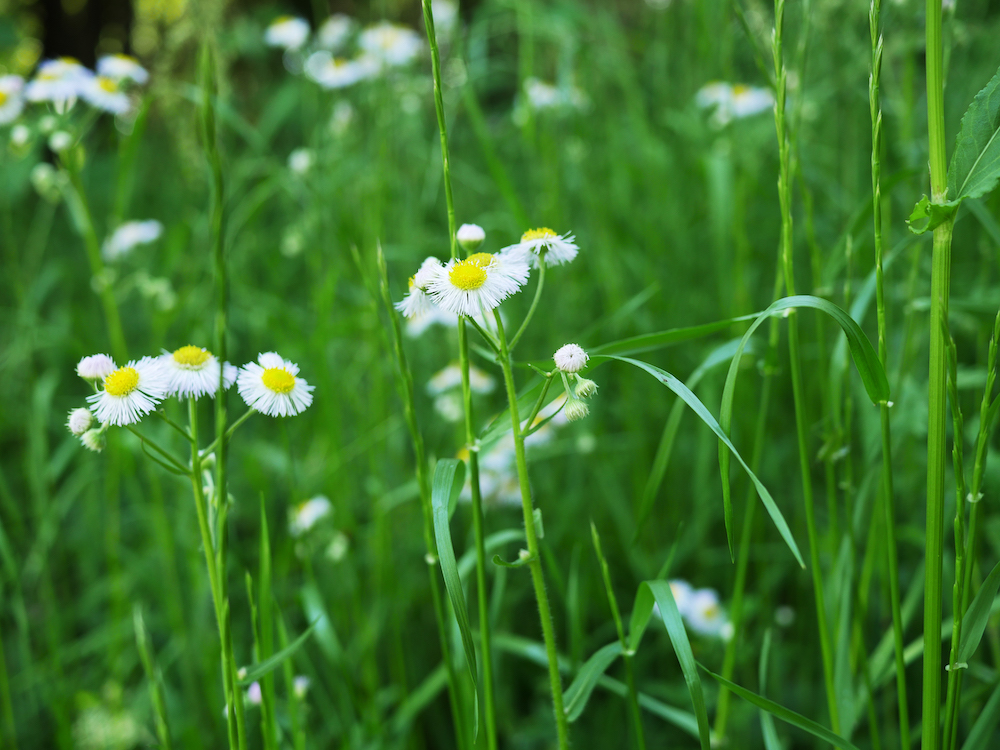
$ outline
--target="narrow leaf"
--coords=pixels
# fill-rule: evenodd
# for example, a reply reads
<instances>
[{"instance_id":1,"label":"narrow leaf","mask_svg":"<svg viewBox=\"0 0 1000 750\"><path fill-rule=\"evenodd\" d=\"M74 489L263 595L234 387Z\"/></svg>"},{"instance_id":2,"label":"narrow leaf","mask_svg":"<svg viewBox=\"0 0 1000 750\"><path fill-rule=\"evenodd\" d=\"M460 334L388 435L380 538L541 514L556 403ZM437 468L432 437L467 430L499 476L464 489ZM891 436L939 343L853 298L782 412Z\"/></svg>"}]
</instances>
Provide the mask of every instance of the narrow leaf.
<instances>
[{"instance_id":1,"label":"narrow leaf","mask_svg":"<svg viewBox=\"0 0 1000 750\"><path fill-rule=\"evenodd\" d=\"M766 711L760 710L760 717L761 728L766 750L782 750L772 715ZM759 665L759 681L761 693L766 691L771 639L771 628L765 630Z\"/></svg>"},{"instance_id":2,"label":"narrow leaf","mask_svg":"<svg viewBox=\"0 0 1000 750\"><path fill-rule=\"evenodd\" d=\"M997 563L984 582L977 593L962 620L962 631L960 645L958 653L958 661L968 663L975 652L982 638L1000 583L1000 563Z\"/></svg>"},{"instance_id":3,"label":"narrow leaf","mask_svg":"<svg viewBox=\"0 0 1000 750\"><path fill-rule=\"evenodd\" d=\"M610 666L622 653L622 645L617 640L603 647L593 654L582 666L572 683L564 693L564 709L569 721L574 722L582 713L598 681Z\"/></svg>"},{"instance_id":4,"label":"narrow leaf","mask_svg":"<svg viewBox=\"0 0 1000 750\"><path fill-rule=\"evenodd\" d=\"M247 667L245 676L238 680L242 687L248 685L273 671L278 666L302 647L316 626L318 619L291 644L267 659L257 664Z\"/></svg>"},{"instance_id":5,"label":"narrow leaf","mask_svg":"<svg viewBox=\"0 0 1000 750\"><path fill-rule=\"evenodd\" d=\"M994 690L986 704L980 712L962 747L962 750L987 750L996 739L994 733L998 723L1000 723L1000 684Z\"/></svg>"},{"instance_id":6,"label":"narrow leaf","mask_svg":"<svg viewBox=\"0 0 1000 750\"><path fill-rule=\"evenodd\" d=\"M1000 179L1000 69L976 96L963 116L948 174L948 196L953 200L980 197L992 190Z\"/></svg>"},{"instance_id":7,"label":"narrow leaf","mask_svg":"<svg viewBox=\"0 0 1000 750\"><path fill-rule=\"evenodd\" d=\"M671 329L637 336L606 343L591 349L589 353L605 355L631 354L644 352L662 348L681 342L703 337L729 328L735 324L752 320L756 317L757 313L750 314L688 327Z\"/></svg>"}]
</instances>

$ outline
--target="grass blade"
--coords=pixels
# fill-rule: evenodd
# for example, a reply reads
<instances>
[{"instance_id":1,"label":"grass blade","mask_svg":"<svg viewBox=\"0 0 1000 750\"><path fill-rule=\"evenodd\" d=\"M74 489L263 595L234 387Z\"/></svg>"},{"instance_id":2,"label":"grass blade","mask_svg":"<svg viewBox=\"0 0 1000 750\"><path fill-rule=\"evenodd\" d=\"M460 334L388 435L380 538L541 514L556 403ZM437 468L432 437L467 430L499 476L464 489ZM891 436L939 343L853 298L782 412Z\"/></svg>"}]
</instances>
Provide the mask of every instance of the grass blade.
<instances>
[{"instance_id":1,"label":"grass blade","mask_svg":"<svg viewBox=\"0 0 1000 750\"><path fill-rule=\"evenodd\" d=\"M248 666L245 674L238 682L240 686L246 686L269 674L302 647L313 631L319 621L317 620L293 642L288 646L267 659L257 664Z\"/></svg>"},{"instance_id":2,"label":"grass blade","mask_svg":"<svg viewBox=\"0 0 1000 750\"><path fill-rule=\"evenodd\" d=\"M997 563L984 582L971 603L964 617L958 658L959 662L968 662L975 652L982 638L1000 583L1000 563Z\"/></svg>"},{"instance_id":3,"label":"grass blade","mask_svg":"<svg viewBox=\"0 0 1000 750\"><path fill-rule=\"evenodd\" d=\"M597 683L611 665L622 653L622 645L618 640L608 644L597 651L585 662L571 684L564 693L565 711L570 722L574 722L582 714Z\"/></svg>"}]
</instances>

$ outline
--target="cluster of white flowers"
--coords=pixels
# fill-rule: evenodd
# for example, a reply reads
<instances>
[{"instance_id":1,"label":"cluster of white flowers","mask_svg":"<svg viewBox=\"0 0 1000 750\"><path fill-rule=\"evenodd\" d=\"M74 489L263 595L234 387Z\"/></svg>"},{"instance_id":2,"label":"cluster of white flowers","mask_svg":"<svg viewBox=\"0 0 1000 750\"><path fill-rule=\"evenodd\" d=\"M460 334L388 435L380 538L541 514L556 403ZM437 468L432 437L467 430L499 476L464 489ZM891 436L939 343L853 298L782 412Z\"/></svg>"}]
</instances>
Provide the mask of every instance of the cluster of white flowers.
<instances>
[{"instance_id":1,"label":"cluster of white flowers","mask_svg":"<svg viewBox=\"0 0 1000 750\"><path fill-rule=\"evenodd\" d=\"M133 106L130 89L146 83L149 77L148 71L133 57L118 54L101 57L94 72L73 58L67 57L45 60L40 64L31 80L26 83L19 76L5 76L0 79L0 124L10 122L20 115L25 102L46 102L51 104L59 114L66 113L80 98L96 109L118 115L126 114Z\"/></svg>"},{"instance_id":2,"label":"cluster of white flowers","mask_svg":"<svg viewBox=\"0 0 1000 750\"><path fill-rule=\"evenodd\" d=\"M82 408L71 410L67 425L73 434L79 436L84 445L92 450L100 450L104 443L104 434L109 426L133 425L157 408L160 402L170 397L196 400L206 395L213 398L220 387L227 390L236 382L242 399L254 410L273 417L297 415L311 404L313 387L297 376L299 367L272 352L259 355L257 362L248 363L239 369L227 362L223 363L205 348L187 344L172 352L163 351L163 355L132 360L120 368L106 353L82 358L76 367L77 375L93 384L96 392L86 398L94 418L89 419ZM95 419L99 426L93 427Z\"/></svg>"},{"instance_id":3,"label":"cluster of white flowers","mask_svg":"<svg viewBox=\"0 0 1000 750\"><path fill-rule=\"evenodd\" d=\"M717 127L722 127L734 119L739 119L751 116L771 109L775 102L773 93L767 89L716 81L705 85L696 93L696 102L700 108L712 110L711 123Z\"/></svg>"},{"instance_id":4,"label":"cluster of white flowers","mask_svg":"<svg viewBox=\"0 0 1000 750\"><path fill-rule=\"evenodd\" d=\"M136 246L152 243L160 237L163 231L163 225L158 221L152 220L144 221L130 221L119 225L111 235L106 239L102 248L102 255L105 261L114 261L129 254Z\"/></svg>"},{"instance_id":5,"label":"cluster of white flowers","mask_svg":"<svg viewBox=\"0 0 1000 750\"><path fill-rule=\"evenodd\" d=\"M579 88L573 85L565 86L558 86L531 76L524 81L524 102L530 110L537 112L548 110L585 110L589 104L586 94ZM514 117L518 117L517 111Z\"/></svg>"},{"instance_id":6,"label":"cluster of white flowers","mask_svg":"<svg viewBox=\"0 0 1000 750\"><path fill-rule=\"evenodd\" d=\"M686 580L674 579L669 582L673 596L682 617L689 628L698 634L720 638L724 641L730 640L734 633L734 627L722 606L717 592L711 588L694 589ZM659 615L659 608L655 610Z\"/></svg>"}]
</instances>

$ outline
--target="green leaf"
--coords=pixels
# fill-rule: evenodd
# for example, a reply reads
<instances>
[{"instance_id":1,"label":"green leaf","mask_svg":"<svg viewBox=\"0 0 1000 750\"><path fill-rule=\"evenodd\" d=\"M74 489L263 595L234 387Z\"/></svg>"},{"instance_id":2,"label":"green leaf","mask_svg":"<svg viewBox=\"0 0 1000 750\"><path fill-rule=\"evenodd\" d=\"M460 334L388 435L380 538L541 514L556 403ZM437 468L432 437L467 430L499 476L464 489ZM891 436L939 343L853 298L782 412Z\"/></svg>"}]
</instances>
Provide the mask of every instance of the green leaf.
<instances>
[{"instance_id":1,"label":"green leaf","mask_svg":"<svg viewBox=\"0 0 1000 750\"><path fill-rule=\"evenodd\" d=\"M464 483L465 463L451 458L439 460L435 467L432 485L432 506L435 537L441 571L459 628L475 697L474 734L478 736L478 673L476 655L463 588L458 570L449 529L449 508L452 498L460 492Z\"/></svg>"},{"instance_id":2,"label":"green leaf","mask_svg":"<svg viewBox=\"0 0 1000 750\"><path fill-rule=\"evenodd\" d=\"M590 657L580 669L572 683L564 693L564 710L570 722L574 722L582 713L598 681L610 666L622 653L622 645L617 640L601 648Z\"/></svg>"},{"instance_id":3,"label":"green leaf","mask_svg":"<svg viewBox=\"0 0 1000 750\"><path fill-rule=\"evenodd\" d=\"M508 529L497 532L486 537L484 541L484 552L488 554L498 548L513 542L521 542L525 539L524 532L518 529ZM476 551L475 547L471 547L459 560L457 565L460 578L471 574L476 561L475 555Z\"/></svg>"},{"instance_id":4,"label":"green leaf","mask_svg":"<svg viewBox=\"0 0 1000 750\"><path fill-rule=\"evenodd\" d=\"M766 750L782 750L772 715L765 711L760 711L760 720L763 738ZM771 628L765 630L759 663L759 679L760 689L762 693L766 690L771 640Z\"/></svg>"},{"instance_id":5,"label":"green leaf","mask_svg":"<svg viewBox=\"0 0 1000 750\"><path fill-rule=\"evenodd\" d=\"M699 338L727 329L735 324L752 320L759 314L755 313L688 327L671 329L627 338L607 343L590 349L590 355L604 355L631 354L644 352L662 348L681 342ZM593 361L589 365L593 367Z\"/></svg>"},{"instance_id":6,"label":"green leaf","mask_svg":"<svg viewBox=\"0 0 1000 750\"><path fill-rule=\"evenodd\" d=\"M654 602L658 605L662 619L681 667L698 722L699 736L702 750L711 750L711 737L706 707L699 675L685 628L668 582L660 579L641 583L636 596L631 619L629 635L629 648L633 651L637 650L652 613Z\"/></svg>"},{"instance_id":7,"label":"green leaf","mask_svg":"<svg viewBox=\"0 0 1000 750\"><path fill-rule=\"evenodd\" d=\"M495 554L492 559L493 564L499 567L510 568L517 568L522 567L530 561L530 558L519 558L513 562L509 562L503 559L499 554Z\"/></svg>"},{"instance_id":8,"label":"green leaf","mask_svg":"<svg viewBox=\"0 0 1000 750\"><path fill-rule=\"evenodd\" d=\"M407 731L420 713L432 702L447 684L447 671L445 665L441 664L422 681L406 698L400 705L390 721L390 725L395 733L401 734Z\"/></svg>"},{"instance_id":9,"label":"green leaf","mask_svg":"<svg viewBox=\"0 0 1000 750\"><path fill-rule=\"evenodd\" d=\"M1000 563L997 563L980 588L969 607L962 620L962 631L960 645L958 652L958 661L968 663L975 652L982 638L998 588L1000 588Z\"/></svg>"},{"instance_id":10,"label":"green leaf","mask_svg":"<svg viewBox=\"0 0 1000 750\"><path fill-rule=\"evenodd\" d=\"M915 205L907 221L909 231L917 236L933 230L954 215L961 201L959 200L943 203L932 202L925 194Z\"/></svg>"},{"instance_id":11,"label":"green leaf","mask_svg":"<svg viewBox=\"0 0 1000 750\"><path fill-rule=\"evenodd\" d=\"M780 534L802 568L805 568L804 562L786 521L770 494L744 460L720 424L699 399L682 383L669 373L659 368L640 361L622 357L612 357L645 370L659 380L681 398L719 438L720 444L726 446L736 457L747 473ZM734 548L732 528L731 509L728 504L728 491L724 498L727 531L731 556ZM728 454L726 454L723 489L728 490ZM746 338L746 335L733 361L733 367L737 364ZM720 464L723 452L720 447Z\"/></svg>"},{"instance_id":12,"label":"green leaf","mask_svg":"<svg viewBox=\"0 0 1000 750\"><path fill-rule=\"evenodd\" d=\"M247 667L245 676L238 681L241 686L248 685L273 671L278 666L302 647L320 620L317 620L291 644L264 661Z\"/></svg>"},{"instance_id":13,"label":"green leaf","mask_svg":"<svg viewBox=\"0 0 1000 750\"><path fill-rule=\"evenodd\" d=\"M731 691L761 709L781 720L807 732L823 741L843 750L858 750L852 743L819 724L795 712L757 694L708 670L703 665L699 665L705 672Z\"/></svg>"},{"instance_id":14,"label":"green leaf","mask_svg":"<svg viewBox=\"0 0 1000 750\"><path fill-rule=\"evenodd\" d=\"M961 750L987 750L995 741L994 733L997 725L1000 721L1000 685L998 685L979 714L963 745Z\"/></svg>"},{"instance_id":15,"label":"green leaf","mask_svg":"<svg viewBox=\"0 0 1000 750\"><path fill-rule=\"evenodd\" d=\"M976 96L963 116L948 174L948 196L954 200L980 197L991 191L1000 179L1000 69Z\"/></svg>"},{"instance_id":16,"label":"green leaf","mask_svg":"<svg viewBox=\"0 0 1000 750\"><path fill-rule=\"evenodd\" d=\"M809 295L797 295L777 300L758 316L744 335L731 364L725 383L720 411L719 424L727 436L731 429L736 380L742 352L753 333L768 317L797 308L812 308L828 314L840 325L846 336L853 359L868 394L873 402L888 401L890 396L889 385L879 359L867 337L850 315L829 301ZM728 446L720 440L719 459L722 481L726 524L731 554L734 547L731 495L729 472L729 454L724 448ZM800 563L804 567L800 556L796 555Z\"/></svg>"}]
</instances>

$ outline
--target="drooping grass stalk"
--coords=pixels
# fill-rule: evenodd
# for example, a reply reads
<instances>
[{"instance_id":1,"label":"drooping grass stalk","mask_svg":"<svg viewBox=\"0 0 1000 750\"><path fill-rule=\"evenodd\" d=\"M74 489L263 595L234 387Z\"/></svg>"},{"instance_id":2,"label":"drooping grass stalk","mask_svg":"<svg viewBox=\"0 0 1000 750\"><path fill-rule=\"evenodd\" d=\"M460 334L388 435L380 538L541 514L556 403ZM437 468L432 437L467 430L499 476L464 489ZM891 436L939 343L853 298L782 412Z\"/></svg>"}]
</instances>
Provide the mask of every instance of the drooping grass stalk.
<instances>
[{"instance_id":1,"label":"drooping grass stalk","mask_svg":"<svg viewBox=\"0 0 1000 750\"><path fill-rule=\"evenodd\" d=\"M833 679L833 656L829 636L821 570L809 463L808 430L802 381L797 314L793 310L788 319L788 339L801 476L810 552L810 560L825 685L832 730L838 733L840 724ZM795 295L791 203L790 146L786 123L786 88L787 80L782 51L784 0L775 0L775 23L772 45L776 93L775 120L779 149L779 197L782 223L781 242L785 288L787 295Z\"/></svg>"},{"instance_id":2,"label":"drooping grass stalk","mask_svg":"<svg viewBox=\"0 0 1000 750\"><path fill-rule=\"evenodd\" d=\"M512 364L502 321L498 308L494 313L497 325L500 348L500 364L503 372L511 419L517 469L528 550L527 564L530 570L539 612L548 666L558 738L558 747L562 750L569 750L569 733L567 717L564 708L562 685L559 670L554 627L543 575L538 537L535 526L533 506L527 468L523 434L519 414L517 393L514 381Z\"/></svg>"},{"instance_id":3,"label":"drooping grass stalk","mask_svg":"<svg viewBox=\"0 0 1000 750\"><path fill-rule=\"evenodd\" d=\"M928 401L927 485L926 512L922 732L922 750L938 750L941 746L940 717L941 693L941 637L943 580L944 490L946 463L946 375L947 353L945 338L948 315L951 265L950 261L953 218L948 218L934 229L929 330L930 343ZM943 104L942 15L941 0L926 0L926 74L931 201L941 204L947 200L947 169Z\"/></svg>"},{"instance_id":4,"label":"drooping grass stalk","mask_svg":"<svg viewBox=\"0 0 1000 750\"><path fill-rule=\"evenodd\" d=\"M871 166L873 201L873 217L878 343L879 358L884 370L888 373L887 331L883 265L884 247L882 227L881 174L881 157L883 121L880 98L880 78L883 48L883 37L881 31L881 0L872 0L869 12L870 32L872 52L869 87L870 112L872 127L872 147ZM900 748L910 748L910 736L904 654L904 638L902 621L897 548L895 500L892 471L892 453L889 402L881 402L880 407L882 461L882 499L885 516L885 546L888 566L890 606L892 613L900 740Z\"/></svg>"},{"instance_id":5,"label":"drooping grass stalk","mask_svg":"<svg viewBox=\"0 0 1000 750\"><path fill-rule=\"evenodd\" d=\"M454 722L457 747L467 748L468 740L465 718L459 699L458 680L454 666L448 633L447 614L441 594L437 566L437 556L434 535L430 480L424 443L417 421L412 372L409 367L403 344L401 328L389 295L387 270L384 257L379 246L377 253L381 296L389 317L393 333L392 344L397 363L397 371L404 410L404 416L414 449L416 465L416 474L420 496L423 521L423 532L432 600L437 623L442 659L446 669L449 698Z\"/></svg>"},{"instance_id":6,"label":"drooping grass stalk","mask_svg":"<svg viewBox=\"0 0 1000 750\"><path fill-rule=\"evenodd\" d=\"M466 442L469 450L469 467L476 555L477 593L483 668L485 729L488 750L497 750L497 738L492 655L486 573L485 536L480 487L478 456L476 451L469 369L468 338L464 317L460 317L458 326L459 348ZM452 259L457 258L457 242L456 221L450 171L447 130L442 93L440 55L435 32L431 0L423 0L422 5L426 31L431 52L435 107L441 142L443 175L448 221L450 254Z\"/></svg>"}]
</instances>

